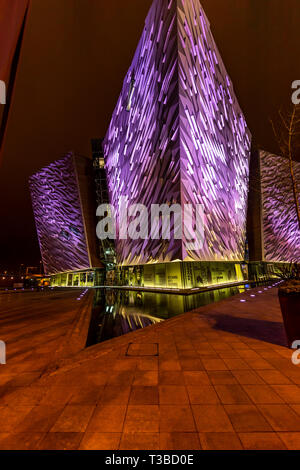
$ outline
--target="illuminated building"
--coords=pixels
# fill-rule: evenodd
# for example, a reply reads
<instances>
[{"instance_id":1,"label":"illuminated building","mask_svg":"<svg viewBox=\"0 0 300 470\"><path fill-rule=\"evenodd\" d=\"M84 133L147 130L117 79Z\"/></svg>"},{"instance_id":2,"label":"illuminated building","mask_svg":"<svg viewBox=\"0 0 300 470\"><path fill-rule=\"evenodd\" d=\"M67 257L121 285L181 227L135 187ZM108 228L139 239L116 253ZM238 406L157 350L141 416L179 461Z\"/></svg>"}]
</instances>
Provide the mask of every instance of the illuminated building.
<instances>
[{"instance_id":1,"label":"illuminated building","mask_svg":"<svg viewBox=\"0 0 300 470\"><path fill-rule=\"evenodd\" d=\"M171 288L194 287L231 282L243 279L242 267L245 256L246 220L251 136L234 92L233 87L213 38L208 20L198 0L155 0L146 19L144 30L132 62L124 81L122 91L113 114L107 135L104 140L104 153L110 199L111 204L116 208L121 196L126 198L128 205L143 204L150 210L151 204L203 204L205 216L204 246L196 251L188 250L186 237L181 240L129 240L116 239L117 264L122 268L123 283Z\"/></svg>"},{"instance_id":2,"label":"illuminated building","mask_svg":"<svg viewBox=\"0 0 300 470\"><path fill-rule=\"evenodd\" d=\"M91 161L70 155L46 168L31 178L31 189L38 234L46 273L51 274L54 284L71 286L100 284L100 257L108 272L117 261L119 275L112 278L115 283L152 288L189 289L239 282L252 277L264 277L274 264L300 260L300 238L292 202L292 195L287 167L282 166L283 160L266 152L252 153L251 166L249 170L251 136L228 75L210 30L210 25L198 0L155 0L146 19L144 30L125 80L104 141L93 140L93 175L90 171ZM143 204L150 215L152 204L202 205L204 209L204 245L194 250L189 249L187 234L181 239L123 239L117 237L115 244L109 240L95 242L96 212L90 192L93 179L96 184L96 205L109 202L117 209L120 198L125 198L128 205ZM295 164L296 177L300 179L300 164Z\"/></svg>"},{"instance_id":3,"label":"illuminated building","mask_svg":"<svg viewBox=\"0 0 300 470\"><path fill-rule=\"evenodd\" d=\"M84 157L69 154L38 172L30 178L30 187L34 214L45 274L51 275L51 285L70 286L93 286L99 282L101 263L97 254L97 243L95 229L95 219L96 205L94 201L92 182L92 161Z\"/></svg>"},{"instance_id":4,"label":"illuminated building","mask_svg":"<svg viewBox=\"0 0 300 470\"><path fill-rule=\"evenodd\" d=\"M278 263L300 263L300 233L297 219L296 208L293 195L292 184L288 160L266 151L257 151L252 153L251 164L248 221L248 234L250 249L250 260L258 275L263 273L272 272ZM295 179L300 183L300 162L293 162Z\"/></svg>"}]
</instances>

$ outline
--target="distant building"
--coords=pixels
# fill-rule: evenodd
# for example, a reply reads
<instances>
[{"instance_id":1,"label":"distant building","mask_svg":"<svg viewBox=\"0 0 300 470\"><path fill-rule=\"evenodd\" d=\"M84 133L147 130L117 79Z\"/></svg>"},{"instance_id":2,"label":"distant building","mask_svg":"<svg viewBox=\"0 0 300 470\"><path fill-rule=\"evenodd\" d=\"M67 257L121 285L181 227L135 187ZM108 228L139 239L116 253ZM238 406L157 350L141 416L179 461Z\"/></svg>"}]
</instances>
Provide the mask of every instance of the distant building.
<instances>
[{"instance_id":1,"label":"distant building","mask_svg":"<svg viewBox=\"0 0 300 470\"><path fill-rule=\"evenodd\" d=\"M293 194L291 178L288 159L261 150L252 152L251 162L248 219L248 233L251 268L259 275L263 269L266 273L274 271L274 264L283 263L300 263L300 233L298 225L296 210ZM300 183L300 162L293 162L295 178Z\"/></svg>"},{"instance_id":2,"label":"distant building","mask_svg":"<svg viewBox=\"0 0 300 470\"><path fill-rule=\"evenodd\" d=\"M70 154L44 168L30 178L30 187L34 214L45 274L51 275L51 285L68 286L93 286L99 282L101 263L97 250L97 242L95 229L96 221L96 207L93 186L92 161L87 158Z\"/></svg>"}]
</instances>

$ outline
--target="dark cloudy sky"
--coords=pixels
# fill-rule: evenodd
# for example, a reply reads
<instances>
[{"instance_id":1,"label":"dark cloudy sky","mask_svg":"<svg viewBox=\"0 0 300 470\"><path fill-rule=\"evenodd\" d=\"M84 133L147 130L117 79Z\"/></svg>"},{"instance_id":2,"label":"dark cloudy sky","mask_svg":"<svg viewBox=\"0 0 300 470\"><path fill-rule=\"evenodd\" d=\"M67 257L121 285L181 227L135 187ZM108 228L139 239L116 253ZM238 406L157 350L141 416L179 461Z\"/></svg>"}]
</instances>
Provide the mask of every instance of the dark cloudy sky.
<instances>
[{"instance_id":1,"label":"dark cloudy sky","mask_svg":"<svg viewBox=\"0 0 300 470\"><path fill-rule=\"evenodd\" d=\"M26 29L14 100L2 165L0 169L0 269L10 264L17 266L21 263L32 265L39 262L39 254L27 183L28 177L39 168L48 164L70 150L83 155L90 155L90 138L104 136L121 88L124 76L130 64L144 24L144 20L152 0L33 0ZM291 81L300 79L299 57L300 53L300 0L202 0L202 4L210 21L213 33L255 141L260 147L277 152L268 118L275 115L277 109L289 105Z\"/></svg>"}]
</instances>

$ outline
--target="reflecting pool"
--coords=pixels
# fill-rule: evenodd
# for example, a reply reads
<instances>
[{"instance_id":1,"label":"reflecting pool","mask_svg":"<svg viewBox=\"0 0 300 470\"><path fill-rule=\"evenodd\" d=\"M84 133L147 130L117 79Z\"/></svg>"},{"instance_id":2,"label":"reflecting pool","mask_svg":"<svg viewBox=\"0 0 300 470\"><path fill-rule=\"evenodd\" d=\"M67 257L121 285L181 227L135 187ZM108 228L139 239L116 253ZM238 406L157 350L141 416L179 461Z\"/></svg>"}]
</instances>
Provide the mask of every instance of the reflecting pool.
<instances>
[{"instance_id":1,"label":"reflecting pool","mask_svg":"<svg viewBox=\"0 0 300 470\"><path fill-rule=\"evenodd\" d=\"M202 306L225 299L229 297L245 291L246 286L237 286L189 295L184 295L124 290L106 288L96 290L91 322L86 346L87 347L150 325L155 324L175 316Z\"/></svg>"}]
</instances>

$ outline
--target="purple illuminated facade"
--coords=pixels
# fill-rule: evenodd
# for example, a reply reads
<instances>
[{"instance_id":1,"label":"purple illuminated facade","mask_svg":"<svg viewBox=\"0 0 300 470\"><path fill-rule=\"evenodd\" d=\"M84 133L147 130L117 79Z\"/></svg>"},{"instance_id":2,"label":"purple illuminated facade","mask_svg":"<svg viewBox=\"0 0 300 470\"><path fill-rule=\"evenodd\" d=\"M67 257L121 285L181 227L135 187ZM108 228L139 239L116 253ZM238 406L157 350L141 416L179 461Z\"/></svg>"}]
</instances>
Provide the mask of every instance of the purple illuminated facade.
<instances>
[{"instance_id":1,"label":"purple illuminated facade","mask_svg":"<svg viewBox=\"0 0 300 470\"><path fill-rule=\"evenodd\" d=\"M45 273L52 275L58 273L90 269L102 266L96 255L95 213L89 189L92 180L88 177L91 160L69 154L41 170L30 178L30 187L35 220ZM66 280L66 284L72 285L74 283Z\"/></svg>"},{"instance_id":2,"label":"purple illuminated facade","mask_svg":"<svg viewBox=\"0 0 300 470\"><path fill-rule=\"evenodd\" d=\"M267 262L300 262L300 233L298 225L295 203L293 197L292 185L289 167L289 162L285 159L264 151L260 151L260 158L261 191L262 207L262 246L263 248L262 259ZM300 162L294 162L294 172L296 180L300 183Z\"/></svg>"},{"instance_id":3,"label":"purple illuminated facade","mask_svg":"<svg viewBox=\"0 0 300 470\"><path fill-rule=\"evenodd\" d=\"M116 246L118 263L123 266L139 265L175 261L223 261L242 262L244 257L246 230L246 218L251 137L231 83L211 33L208 20L198 0L155 0L147 17L143 33L127 75L104 142L104 150L111 203L116 207L121 196L126 197L128 204L144 204L150 212L150 204L203 204L205 213L205 240L203 248L193 251L186 250L186 240L117 240Z\"/></svg>"},{"instance_id":4,"label":"purple illuminated facade","mask_svg":"<svg viewBox=\"0 0 300 470\"><path fill-rule=\"evenodd\" d=\"M204 245L193 250L187 248L194 227L192 222L182 239L176 239L171 221L171 240L147 238L135 240L118 238L119 228L117 218L117 238L115 244L118 268L113 271L113 280L120 284L175 289L186 289L237 282L252 278L264 278L272 263L300 261L300 237L292 195L288 166L283 159L265 152L253 152L250 165L251 135L211 32L209 22L198 0L155 0L146 19L144 30L126 77L103 144L106 175L110 202L118 212L119 201L124 198L128 206L143 204L148 210L147 220L141 221L151 227L151 205L201 205L204 209ZM54 276L54 285L87 286L98 284L92 275L84 270L94 270L94 276L102 265L97 255L95 208L92 191L91 160L70 154L34 175L30 181L34 212L45 272ZM94 166L101 176L97 194L107 193L103 164L99 160ZM114 250L103 242L103 256L110 256ZM300 163L295 164L296 179L300 180ZM101 197L97 203L108 202Z\"/></svg>"}]
</instances>

